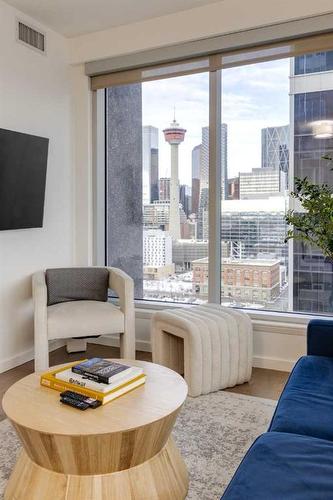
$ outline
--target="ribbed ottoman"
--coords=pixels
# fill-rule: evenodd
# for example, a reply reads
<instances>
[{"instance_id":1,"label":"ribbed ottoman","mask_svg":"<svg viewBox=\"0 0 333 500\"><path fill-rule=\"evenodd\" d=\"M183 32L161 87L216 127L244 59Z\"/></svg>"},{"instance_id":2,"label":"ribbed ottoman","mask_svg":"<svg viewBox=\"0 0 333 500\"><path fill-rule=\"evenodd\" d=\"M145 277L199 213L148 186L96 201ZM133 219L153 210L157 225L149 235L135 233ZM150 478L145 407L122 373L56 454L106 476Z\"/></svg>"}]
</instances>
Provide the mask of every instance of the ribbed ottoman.
<instances>
[{"instance_id":1,"label":"ribbed ottoman","mask_svg":"<svg viewBox=\"0 0 333 500\"><path fill-rule=\"evenodd\" d=\"M189 395L193 397L241 384L250 379L252 370L253 334L251 319L246 314L240 311L214 304L165 310L154 313L151 326L151 334L153 358L153 362L166 366L184 375L189 388Z\"/></svg>"}]
</instances>

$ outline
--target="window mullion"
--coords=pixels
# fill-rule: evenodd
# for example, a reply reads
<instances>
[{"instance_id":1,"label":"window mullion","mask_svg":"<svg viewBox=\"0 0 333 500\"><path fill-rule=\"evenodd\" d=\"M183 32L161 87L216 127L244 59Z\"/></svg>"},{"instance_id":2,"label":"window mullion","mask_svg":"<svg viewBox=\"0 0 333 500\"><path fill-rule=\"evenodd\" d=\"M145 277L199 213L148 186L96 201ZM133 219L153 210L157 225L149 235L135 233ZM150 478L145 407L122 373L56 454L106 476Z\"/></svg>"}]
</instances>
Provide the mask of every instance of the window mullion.
<instances>
[{"instance_id":1,"label":"window mullion","mask_svg":"<svg viewBox=\"0 0 333 500\"><path fill-rule=\"evenodd\" d=\"M93 233L93 240L92 259L93 265L99 265L104 266L106 262L106 241L105 222L107 214L106 211L106 184L105 180L106 170L105 137L106 118L105 115L106 110L105 95L105 89L92 92L92 117L93 123L92 132L92 191L93 213L92 227Z\"/></svg>"},{"instance_id":2,"label":"window mullion","mask_svg":"<svg viewBox=\"0 0 333 500\"><path fill-rule=\"evenodd\" d=\"M221 171L221 70L210 72L209 77L209 254L208 277L208 300L212 303L220 303L221 297L221 182L222 178Z\"/></svg>"}]
</instances>

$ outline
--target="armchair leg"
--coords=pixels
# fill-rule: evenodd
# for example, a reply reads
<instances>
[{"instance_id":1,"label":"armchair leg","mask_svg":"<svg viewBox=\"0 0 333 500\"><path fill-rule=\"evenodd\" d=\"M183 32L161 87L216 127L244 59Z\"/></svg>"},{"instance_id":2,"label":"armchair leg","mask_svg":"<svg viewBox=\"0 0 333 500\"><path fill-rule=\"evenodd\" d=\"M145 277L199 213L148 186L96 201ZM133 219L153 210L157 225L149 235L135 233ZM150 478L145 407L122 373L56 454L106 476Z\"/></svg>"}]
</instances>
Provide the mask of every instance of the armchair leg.
<instances>
[{"instance_id":1,"label":"armchair leg","mask_svg":"<svg viewBox=\"0 0 333 500\"><path fill-rule=\"evenodd\" d=\"M131 332L125 332L120 334L120 354L121 358L130 359L135 359L136 357L135 342L135 338L134 334L131 334Z\"/></svg>"},{"instance_id":2,"label":"armchair leg","mask_svg":"<svg viewBox=\"0 0 333 500\"><path fill-rule=\"evenodd\" d=\"M47 337L43 338L44 337L38 338L35 337L35 357L34 364L35 372L41 372L46 371L49 367L49 360L48 341Z\"/></svg>"}]
</instances>

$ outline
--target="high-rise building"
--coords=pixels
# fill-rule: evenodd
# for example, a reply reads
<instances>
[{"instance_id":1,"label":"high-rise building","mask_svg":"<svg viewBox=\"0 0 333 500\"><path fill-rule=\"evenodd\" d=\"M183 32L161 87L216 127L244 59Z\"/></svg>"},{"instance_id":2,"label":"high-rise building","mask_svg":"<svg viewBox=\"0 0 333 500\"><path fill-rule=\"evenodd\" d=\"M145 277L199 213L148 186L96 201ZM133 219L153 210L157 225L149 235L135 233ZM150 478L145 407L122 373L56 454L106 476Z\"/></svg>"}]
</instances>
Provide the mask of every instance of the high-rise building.
<instances>
[{"instance_id":1,"label":"high-rise building","mask_svg":"<svg viewBox=\"0 0 333 500\"><path fill-rule=\"evenodd\" d=\"M170 201L170 178L163 177L165 178L159 178L159 200L162 201Z\"/></svg>"},{"instance_id":2,"label":"high-rise building","mask_svg":"<svg viewBox=\"0 0 333 500\"><path fill-rule=\"evenodd\" d=\"M158 153L158 128L148 125L150 126L143 126L142 137L142 193L143 203L151 203L159 198L159 189L158 182L159 176Z\"/></svg>"},{"instance_id":3,"label":"high-rise building","mask_svg":"<svg viewBox=\"0 0 333 500\"><path fill-rule=\"evenodd\" d=\"M164 279L174 273L175 266L172 262L172 239L169 233L165 231L153 229L154 230L143 230L143 257L144 275L145 279Z\"/></svg>"},{"instance_id":4,"label":"high-rise building","mask_svg":"<svg viewBox=\"0 0 333 500\"><path fill-rule=\"evenodd\" d=\"M294 130L294 176L301 178L307 177L312 181L319 184L326 183L333 186L333 173L322 155L333 154L333 51L297 56L291 63L290 91L291 97L292 123ZM298 241L293 241L293 259L292 306L295 311L303 311L315 313L332 313L333 307L332 293L333 281L333 264L323 256L319 249L304 244ZM327 125L330 125L331 133L327 133ZM325 134L320 133L321 128L325 129Z\"/></svg>"},{"instance_id":5,"label":"high-rise building","mask_svg":"<svg viewBox=\"0 0 333 500\"><path fill-rule=\"evenodd\" d=\"M150 266L164 266L172 263L172 240L169 233L165 231L153 229L154 230L143 230L143 242L144 246L143 255L143 264Z\"/></svg>"},{"instance_id":6,"label":"high-rise building","mask_svg":"<svg viewBox=\"0 0 333 500\"><path fill-rule=\"evenodd\" d=\"M230 200L236 200L240 198L239 188L240 186L240 182L239 177L240 176L228 179L228 192L227 199Z\"/></svg>"},{"instance_id":7,"label":"high-rise building","mask_svg":"<svg viewBox=\"0 0 333 500\"><path fill-rule=\"evenodd\" d=\"M200 240L208 240L209 236L208 216L209 212L209 192L208 187L204 187L200 189L199 212L198 216L197 231L197 238Z\"/></svg>"},{"instance_id":8,"label":"high-rise building","mask_svg":"<svg viewBox=\"0 0 333 500\"><path fill-rule=\"evenodd\" d=\"M200 241L192 239L182 239L177 241L173 241L172 248L172 259L175 265L177 270L182 271L187 271L192 269L192 262L196 260L201 259L208 256L208 241ZM221 241L221 247L222 257L224 258L233 256L232 251L232 242L225 242Z\"/></svg>"},{"instance_id":9,"label":"high-rise building","mask_svg":"<svg viewBox=\"0 0 333 500\"><path fill-rule=\"evenodd\" d=\"M194 147L192 151L192 212L198 216L199 207L200 191L200 174L201 152L201 144Z\"/></svg>"},{"instance_id":10,"label":"high-rise building","mask_svg":"<svg viewBox=\"0 0 333 500\"><path fill-rule=\"evenodd\" d=\"M141 162L142 154L142 92L140 84L109 87L106 91L107 149L107 190L108 194L107 201L107 233L113 236L107 239L107 265L122 269L134 279L135 289L135 297L140 299L143 295L142 244L142 166ZM131 148L123 148L118 146L124 137L128 138ZM128 109L132 109L132 114L128 114ZM124 179L126 179L126 189L124 189Z\"/></svg>"},{"instance_id":11,"label":"high-rise building","mask_svg":"<svg viewBox=\"0 0 333 500\"><path fill-rule=\"evenodd\" d=\"M284 126L268 127L261 130L261 164L262 168L272 168L281 170L288 173L289 161L289 137L290 129L288 124Z\"/></svg>"},{"instance_id":12,"label":"high-rise building","mask_svg":"<svg viewBox=\"0 0 333 500\"><path fill-rule=\"evenodd\" d=\"M288 245L284 242L287 229L285 218L286 202L284 196L272 197L267 200L263 199L239 200L224 200L223 207L221 225L221 237L222 241L232 243L230 255L236 258L243 258L247 259L263 257L268 258L279 259L283 266L287 266L288 262Z\"/></svg>"},{"instance_id":13,"label":"high-rise building","mask_svg":"<svg viewBox=\"0 0 333 500\"><path fill-rule=\"evenodd\" d=\"M200 241L192 239L181 239L173 242L172 247L172 259L175 264L177 269L181 271L186 271L191 270L192 261L203 258L208 256L208 241Z\"/></svg>"},{"instance_id":14,"label":"high-rise building","mask_svg":"<svg viewBox=\"0 0 333 500\"><path fill-rule=\"evenodd\" d=\"M191 191L191 187L185 184L180 186L180 200L179 200L183 207L184 211L188 218L191 213L192 201Z\"/></svg>"},{"instance_id":15,"label":"high-rise building","mask_svg":"<svg viewBox=\"0 0 333 500\"><path fill-rule=\"evenodd\" d=\"M170 144L171 156L171 169L170 192L170 201L169 224L169 231L173 240L180 239L181 236L179 210L179 179L178 156L178 149L180 144L184 141L186 130L180 127L174 118L169 128L163 130L165 139Z\"/></svg>"},{"instance_id":16,"label":"high-rise building","mask_svg":"<svg viewBox=\"0 0 333 500\"><path fill-rule=\"evenodd\" d=\"M151 204L147 204L143 206L143 223L144 227L149 228L161 229L165 230L169 230L170 214L170 201L163 201L159 200ZM180 225L185 224L187 219L186 215L180 203L178 203Z\"/></svg>"},{"instance_id":17,"label":"high-rise building","mask_svg":"<svg viewBox=\"0 0 333 500\"><path fill-rule=\"evenodd\" d=\"M203 127L202 130L201 158L200 163L200 192L198 212L198 222L197 235L198 239L206 240L208 239L209 217L209 127ZM228 178L227 149L228 145L227 124L223 123L221 125L221 199L226 199L228 192Z\"/></svg>"},{"instance_id":18,"label":"high-rise building","mask_svg":"<svg viewBox=\"0 0 333 500\"><path fill-rule=\"evenodd\" d=\"M202 128L201 160L200 167L200 188L207 188L209 180L209 127L207 126ZM222 184L221 188L222 194L222 199L225 199L227 192L228 166L228 133L227 124L223 123L221 125L221 168Z\"/></svg>"},{"instance_id":19,"label":"high-rise building","mask_svg":"<svg viewBox=\"0 0 333 500\"><path fill-rule=\"evenodd\" d=\"M286 187L286 173L277 168L253 168L251 172L244 172L239 174L239 199L254 199L267 198L274 195L279 195L283 194Z\"/></svg>"}]
</instances>

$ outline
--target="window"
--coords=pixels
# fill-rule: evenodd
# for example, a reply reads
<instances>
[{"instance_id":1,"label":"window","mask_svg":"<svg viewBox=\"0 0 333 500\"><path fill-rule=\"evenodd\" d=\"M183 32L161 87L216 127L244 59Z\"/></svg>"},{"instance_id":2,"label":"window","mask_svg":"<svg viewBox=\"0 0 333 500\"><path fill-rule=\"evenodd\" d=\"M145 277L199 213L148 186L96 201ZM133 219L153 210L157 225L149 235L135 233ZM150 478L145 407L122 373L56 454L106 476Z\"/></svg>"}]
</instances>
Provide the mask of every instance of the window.
<instances>
[{"instance_id":1,"label":"window","mask_svg":"<svg viewBox=\"0 0 333 500\"><path fill-rule=\"evenodd\" d=\"M291 57L282 50L259 49L222 58L212 69L207 61L181 76L176 76L176 69L167 77L167 69L143 71L137 82L117 84L106 88L106 202L107 264L123 269L135 279L135 298L146 300L191 303L206 303L213 287L223 305L267 310L318 313L332 313L333 264L323 257L320 251L296 241L285 243L286 230L285 215L288 208L294 208L290 196L295 176L311 178L315 183L327 183L333 186L333 175L323 155L333 152L333 51L318 51L311 54L296 53ZM318 131L322 124L331 129L332 133L322 137ZM143 76L149 77L155 72L156 79L149 81ZM220 81L213 91L212 81Z\"/></svg>"},{"instance_id":2,"label":"window","mask_svg":"<svg viewBox=\"0 0 333 500\"><path fill-rule=\"evenodd\" d=\"M208 169L209 162L208 134L208 73L190 75L136 84L111 87L106 90L107 130L107 264L126 270L135 280L135 295L137 299L158 300L176 302L200 303L206 300L208 287L207 270L208 242ZM155 273L150 272L154 265Z\"/></svg>"},{"instance_id":3,"label":"window","mask_svg":"<svg viewBox=\"0 0 333 500\"><path fill-rule=\"evenodd\" d=\"M333 51L329 51L323 52L302 55L295 58L295 69L294 71L295 75L299 75L313 73L330 71L333 70Z\"/></svg>"},{"instance_id":4,"label":"window","mask_svg":"<svg viewBox=\"0 0 333 500\"><path fill-rule=\"evenodd\" d=\"M288 207L288 189L289 155L291 136L289 117L290 100L289 93L290 59L256 63L222 70L222 118L227 131L226 141L228 152L224 169L224 175L228 183L228 189L222 198L221 209L221 244L230 250L222 259L222 267L232 264L243 268L244 276L242 285L236 283L228 297L222 296L221 300L223 304L232 306L262 309L289 310L288 285L280 283L279 268L288 282L288 246L285 242L286 232L285 214ZM268 276L271 277L272 286L268 286Z\"/></svg>"}]
</instances>

